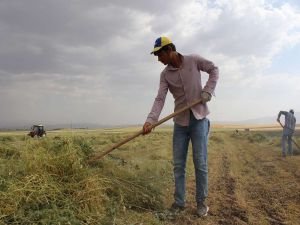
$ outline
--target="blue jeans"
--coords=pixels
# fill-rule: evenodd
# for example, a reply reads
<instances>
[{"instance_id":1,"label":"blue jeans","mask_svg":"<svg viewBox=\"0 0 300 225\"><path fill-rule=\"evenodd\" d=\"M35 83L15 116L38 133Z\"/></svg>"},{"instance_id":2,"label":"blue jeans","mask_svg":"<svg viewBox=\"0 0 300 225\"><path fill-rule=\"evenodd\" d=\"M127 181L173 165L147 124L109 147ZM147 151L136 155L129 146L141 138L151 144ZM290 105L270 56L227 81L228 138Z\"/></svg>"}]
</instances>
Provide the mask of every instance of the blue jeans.
<instances>
[{"instance_id":1,"label":"blue jeans","mask_svg":"<svg viewBox=\"0 0 300 225\"><path fill-rule=\"evenodd\" d=\"M282 153L285 157L286 153L286 140L288 144L288 154L291 155L293 154L292 144L292 140L293 132L291 129L285 128L284 127L282 138Z\"/></svg>"},{"instance_id":2,"label":"blue jeans","mask_svg":"<svg viewBox=\"0 0 300 225\"><path fill-rule=\"evenodd\" d=\"M196 184L196 202L203 202L207 196L208 190L208 177L207 154L207 149L208 137L210 126L209 120L205 118L201 120L197 120L191 111L190 116L190 121L188 126L181 126L175 123L174 125L173 142L173 152L175 187L175 194L174 192L175 203L180 206L185 206L185 185L186 163L189 143L190 139L192 143L193 155L193 161L195 170Z\"/></svg>"}]
</instances>

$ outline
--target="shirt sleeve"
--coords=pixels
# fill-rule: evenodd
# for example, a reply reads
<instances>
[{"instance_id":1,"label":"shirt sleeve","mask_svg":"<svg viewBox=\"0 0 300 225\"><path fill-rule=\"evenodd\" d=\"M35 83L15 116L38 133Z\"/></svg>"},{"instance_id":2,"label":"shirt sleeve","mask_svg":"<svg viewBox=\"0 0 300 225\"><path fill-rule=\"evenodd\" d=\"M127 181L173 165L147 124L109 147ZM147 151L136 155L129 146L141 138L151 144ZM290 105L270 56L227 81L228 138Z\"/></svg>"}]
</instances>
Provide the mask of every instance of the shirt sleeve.
<instances>
[{"instance_id":1,"label":"shirt sleeve","mask_svg":"<svg viewBox=\"0 0 300 225\"><path fill-rule=\"evenodd\" d=\"M153 124L157 122L164 105L166 97L168 90L168 84L165 78L163 73L161 73L160 80L159 89L156 97L152 107L151 111L148 116L146 122Z\"/></svg>"},{"instance_id":2,"label":"shirt sleeve","mask_svg":"<svg viewBox=\"0 0 300 225\"><path fill-rule=\"evenodd\" d=\"M215 66L214 63L200 56L195 55L196 59L197 67L199 71L203 71L209 74L209 78L206 83L203 89L203 91L205 91L209 93L214 95L214 93L219 76L219 72L218 67Z\"/></svg>"},{"instance_id":3,"label":"shirt sleeve","mask_svg":"<svg viewBox=\"0 0 300 225\"><path fill-rule=\"evenodd\" d=\"M280 119L281 115L282 115L286 116L287 114L287 112L285 111L281 111L278 113L278 117L276 118Z\"/></svg>"}]
</instances>

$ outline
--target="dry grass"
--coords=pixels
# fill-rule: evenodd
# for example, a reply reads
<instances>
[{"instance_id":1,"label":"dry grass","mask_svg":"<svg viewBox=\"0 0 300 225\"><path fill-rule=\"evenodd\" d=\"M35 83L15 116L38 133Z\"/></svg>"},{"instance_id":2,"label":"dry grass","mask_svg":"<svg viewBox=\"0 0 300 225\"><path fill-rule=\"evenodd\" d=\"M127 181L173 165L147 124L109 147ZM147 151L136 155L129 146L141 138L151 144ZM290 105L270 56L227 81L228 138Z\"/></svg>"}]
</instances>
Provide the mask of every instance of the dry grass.
<instances>
[{"instance_id":1,"label":"dry grass","mask_svg":"<svg viewBox=\"0 0 300 225\"><path fill-rule=\"evenodd\" d=\"M0 147L0 218L3 223L10 224L86 224L107 224L116 219L128 209L132 211L145 212L162 208L162 195L159 189L150 182L146 170L134 171L138 169L121 165L118 160L107 158L93 167L86 164L86 160L94 151L94 147L103 142L103 136L107 139L106 134L81 134L74 136L68 136L54 134L42 139L28 139L16 141L17 136L8 136L2 137L2 143ZM105 144L113 143L122 137L116 135L105 141Z\"/></svg>"},{"instance_id":2,"label":"dry grass","mask_svg":"<svg viewBox=\"0 0 300 225\"><path fill-rule=\"evenodd\" d=\"M159 220L155 214L162 211L172 203L173 184L171 151L172 147L172 133L170 127L157 129L151 135L140 137L116 150L92 167L85 162L94 151L101 151L135 132L132 128L126 129L91 131L68 131L50 132L45 139L32 139L20 134L8 133L0 136L0 224L129 224L176 224L180 225L191 224L296 224L300 219L300 152L295 151L296 155L282 160L280 156L280 142L281 132L276 130L269 131L243 132L236 133L234 129L212 128L209 145L209 194L208 203L211 209L208 217L204 219L195 218L194 185L194 176L191 155L188 160L187 181L187 210L175 220ZM300 144L299 131L294 139Z\"/></svg>"}]
</instances>

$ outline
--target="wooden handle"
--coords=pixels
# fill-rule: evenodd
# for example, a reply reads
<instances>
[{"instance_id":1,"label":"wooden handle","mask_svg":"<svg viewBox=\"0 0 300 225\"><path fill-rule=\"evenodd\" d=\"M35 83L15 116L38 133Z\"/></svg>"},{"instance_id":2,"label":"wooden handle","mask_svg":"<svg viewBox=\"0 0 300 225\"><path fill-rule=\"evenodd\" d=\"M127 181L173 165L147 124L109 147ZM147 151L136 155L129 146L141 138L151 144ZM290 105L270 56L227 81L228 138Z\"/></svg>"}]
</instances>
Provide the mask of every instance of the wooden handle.
<instances>
[{"instance_id":1,"label":"wooden handle","mask_svg":"<svg viewBox=\"0 0 300 225\"><path fill-rule=\"evenodd\" d=\"M115 149L130 141L139 136L142 134L143 134L143 130L140 130L140 131L131 136L124 140L118 143L117 143L105 151L103 153L94 155L91 159L88 160L88 163L92 163L100 159ZM183 112L187 110L200 103L201 103L201 99L199 99L191 104L171 114L160 120L156 123L151 126L151 130L152 129L156 127L170 119Z\"/></svg>"}]
</instances>

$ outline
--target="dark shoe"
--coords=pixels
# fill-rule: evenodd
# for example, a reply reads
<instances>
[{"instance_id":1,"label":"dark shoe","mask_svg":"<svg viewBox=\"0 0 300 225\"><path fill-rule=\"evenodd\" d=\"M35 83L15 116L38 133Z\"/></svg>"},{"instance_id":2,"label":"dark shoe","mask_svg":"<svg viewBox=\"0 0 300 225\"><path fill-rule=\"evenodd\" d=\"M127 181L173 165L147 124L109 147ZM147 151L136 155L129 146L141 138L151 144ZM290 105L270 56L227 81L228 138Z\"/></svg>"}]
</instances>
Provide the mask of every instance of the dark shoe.
<instances>
[{"instance_id":1,"label":"dark shoe","mask_svg":"<svg viewBox=\"0 0 300 225\"><path fill-rule=\"evenodd\" d=\"M185 207L184 206L180 206L175 203L173 203L170 208L169 208L163 212L157 213L156 214L157 217L161 220L175 220L180 213L184 211Z\"/></svg>"},{"instance_id":2,"label":"dark shoe","mask_svg":"<svg viewBox=\"0 0 300 225\"><path fill-rule=\"evenodd\" d=\"M200 218L201 217L207 216L209 209L210 208L203 203L198 203L197 206L197 214Z\"/></svg>"},{"instance_id":3,"label":"dark shoe","mask_svg":"<svg viewBox=\"0 0 300 225\"><path fill-rule=\"evenodd\" d=\"M174 213L178 213L184 210L186 208L183 206L181 206L177 204L174 202L171 206L169 210Z\"/></svg>"}]
</instances>

